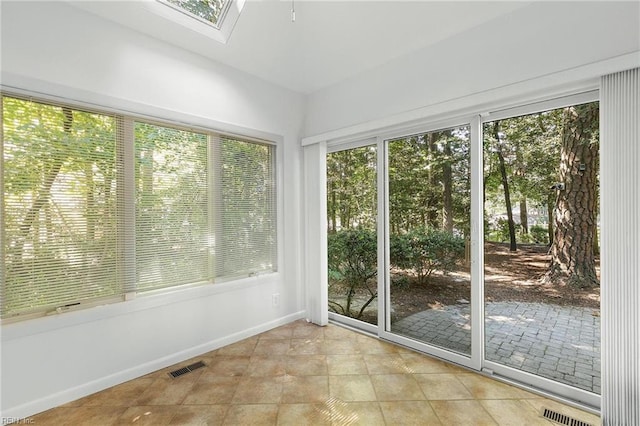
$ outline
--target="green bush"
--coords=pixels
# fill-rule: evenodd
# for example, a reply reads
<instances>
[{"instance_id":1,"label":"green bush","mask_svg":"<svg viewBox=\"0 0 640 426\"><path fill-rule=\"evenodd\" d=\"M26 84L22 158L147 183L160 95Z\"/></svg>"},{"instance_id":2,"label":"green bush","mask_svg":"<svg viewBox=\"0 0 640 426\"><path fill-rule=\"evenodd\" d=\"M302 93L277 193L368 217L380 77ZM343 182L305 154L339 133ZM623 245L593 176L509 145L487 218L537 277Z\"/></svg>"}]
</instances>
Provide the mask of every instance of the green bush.
<instances>
[{"instance_id":1,"label":"green bush","mask_svg":"<svg viewBox=\"0 0 640 426\"><path fill-rule=\"evenodd\" d=\"M345 296L345 300L329 300L330 308L340 314L356 318L360 318L366 308L377 296L377 283L371 281L377 274L377 236L375 231L364 229L348 229L328 234L328 269L330 294ZM366 299L365 303L357 309L353 306L357 294L364 294Z\"/></svg>"},{"instance_id":2,"label":"green bush","mask_svg":"<svg viewBox=\"0 0 640 426\"><path fill-rule=\"evenodd\" d=\"M416 228L407 233L391 236L390 247L390 255L391 263L398 268L415 270L419 283L424 284L432 273L437 270L445 272L451 271L455 266L458 260L464 257L465 247L464 239L444 230L421 228Z\"/></svg>"},{"instance_id":3,"label":"green bush","mask_svg":"<svg viewBox=\"0 0 640 426\"><path fill-rule=\"evenodd\" d=\"M530 227L529 231L531 235L533 240L537 243L541 243L548 244L549 242L549 236L547 227L536 225Z\"/></svg>"}]
</instances>

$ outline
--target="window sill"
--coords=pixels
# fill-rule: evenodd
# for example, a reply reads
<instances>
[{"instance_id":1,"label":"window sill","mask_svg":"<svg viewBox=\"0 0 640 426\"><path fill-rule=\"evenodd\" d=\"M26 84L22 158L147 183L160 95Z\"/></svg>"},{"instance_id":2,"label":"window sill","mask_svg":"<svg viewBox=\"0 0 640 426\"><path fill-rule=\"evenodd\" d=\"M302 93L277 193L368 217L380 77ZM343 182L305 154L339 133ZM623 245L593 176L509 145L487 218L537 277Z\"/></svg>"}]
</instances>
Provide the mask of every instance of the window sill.
<instances>
[{"instance_id":1,"label":"window sill","mask_svg":"<svg viewBox=\"0 0 640 426\"><path fill-rule=\"evenodd\" d=\"M33 335L107 319L155 308L179 303L194 299L210 297L218 294L232 292L278 281L281 277L279 271L220 283L209 284L203 283L154 291L147 293L136 294L135 298L128 300L91 307L9 323L3 323L1 329L1 341L5 342Z\"/></svg>"}]
</instances>

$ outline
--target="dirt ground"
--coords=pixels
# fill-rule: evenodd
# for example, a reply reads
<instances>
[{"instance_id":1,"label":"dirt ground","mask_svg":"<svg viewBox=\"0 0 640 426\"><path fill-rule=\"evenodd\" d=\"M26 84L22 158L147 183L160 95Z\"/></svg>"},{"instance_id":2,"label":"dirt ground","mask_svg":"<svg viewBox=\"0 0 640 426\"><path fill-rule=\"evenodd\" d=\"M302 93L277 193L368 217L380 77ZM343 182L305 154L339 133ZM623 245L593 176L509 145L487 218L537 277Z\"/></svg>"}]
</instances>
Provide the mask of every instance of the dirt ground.
<instances>
[{"instance_id":1,"label":"dirt ground","mask_svg":"<svg viewBox=\"0 0 640 426\"><path fill-rule=\"evenodd\" d=\"M570 306L587 307L599 312L600 304L600 288L578 290L573 288L544 285L540 283L540 279L545 273L550 260L547 247L538 245L519 245L517 252L510 252L508 244L494 243L486 243L485 258L485 290L486 300L491 302L508 301L534 302ZM428 283L421 285L413 277L397 273L392 273L391 301L395 315L400 318L428 309L454 304L470 302L469 268L461 267L448 274L435 273L429 278ZM365 321L375 321L376 312L372 311L365 313ZM599 260L595 265L599 273Z\"/></svg>"}]
</instances>

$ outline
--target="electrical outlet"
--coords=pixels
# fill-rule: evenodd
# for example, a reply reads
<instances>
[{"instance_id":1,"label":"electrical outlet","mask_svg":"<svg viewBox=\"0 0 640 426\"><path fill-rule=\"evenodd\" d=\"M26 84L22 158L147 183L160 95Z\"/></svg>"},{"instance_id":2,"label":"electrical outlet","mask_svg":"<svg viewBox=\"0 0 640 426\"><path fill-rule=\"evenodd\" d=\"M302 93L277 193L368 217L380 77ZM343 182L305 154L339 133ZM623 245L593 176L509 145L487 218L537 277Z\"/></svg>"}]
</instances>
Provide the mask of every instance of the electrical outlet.
<instances>
[{"instance_id":1,"label":"electrical outlet","mask_svg":"<svg viewBox=\"0 0 640 426\"><path fill-rule=\"evenodd\" d=\"M280 296L279 293L276 293L272 294L272 306L274 307L278 307L279 305Z\"/></svg>"}]
</instances>

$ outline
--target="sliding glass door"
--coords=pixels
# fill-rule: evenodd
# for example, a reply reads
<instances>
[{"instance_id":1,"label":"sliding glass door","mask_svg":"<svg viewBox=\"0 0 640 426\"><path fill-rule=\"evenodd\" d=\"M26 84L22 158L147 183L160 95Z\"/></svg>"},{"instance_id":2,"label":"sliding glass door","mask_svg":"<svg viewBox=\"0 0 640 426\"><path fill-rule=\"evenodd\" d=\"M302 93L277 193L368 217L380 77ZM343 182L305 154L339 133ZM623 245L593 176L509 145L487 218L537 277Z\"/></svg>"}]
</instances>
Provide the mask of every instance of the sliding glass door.
<instances>
[{"instance_id":1,"label":"sliding glass door","mask_svg":"<svg viewBox=\"0 0 640 426\"><path fill-rule=\"evenodd\" d=\"M598 407L600 394L599 197L598 93L590 92L471 117L460 124L433 125L384 136L327 155L327 221L329 268L329 309L334 318L378 334L382 338L476 369Z\"/></svg>"},{"instance_id":2,"label":"sliding glass door","mask_svg":"<svg viewBox=\"0 0 640 426\"><path fill-rule=\"evenodd\" d=\"M485 229L484 262L485 359L492 370L543 386L542 378L595 394L600 394L600 293L599 270L599 137L598 102L590 102L484 122L484 215Z\"/></svg>"},{"instance_id":3,"label":"sliding glass door","mask_svg":"<svg viewBox=\"0 0 640 426\"><path fill-rule=\"evenodd\" d=\"M390 332L423 343L468 356L471 354L471 320L470 311L471 287L469 247L470 237L470 160L469 126L458 126L389 140L385 141L387 154L389 279L388 292Z\"/></svg>"},{"instance_id":4,"label":"sliding glass door","mask_svg":"<svg viewBox=\"0 0 640 426\"><path fill-rule=\"evenodd\" d=\"M377 258L378 254L377 235L377 190L376 186L377 172L377 150L375 144L340 150L327 154L327 237L328 259L328 308L332 316L339 316L342 321L354 324L360 323L377 325L378 311L378 301Z\"/></svg>"}]
</instances>

